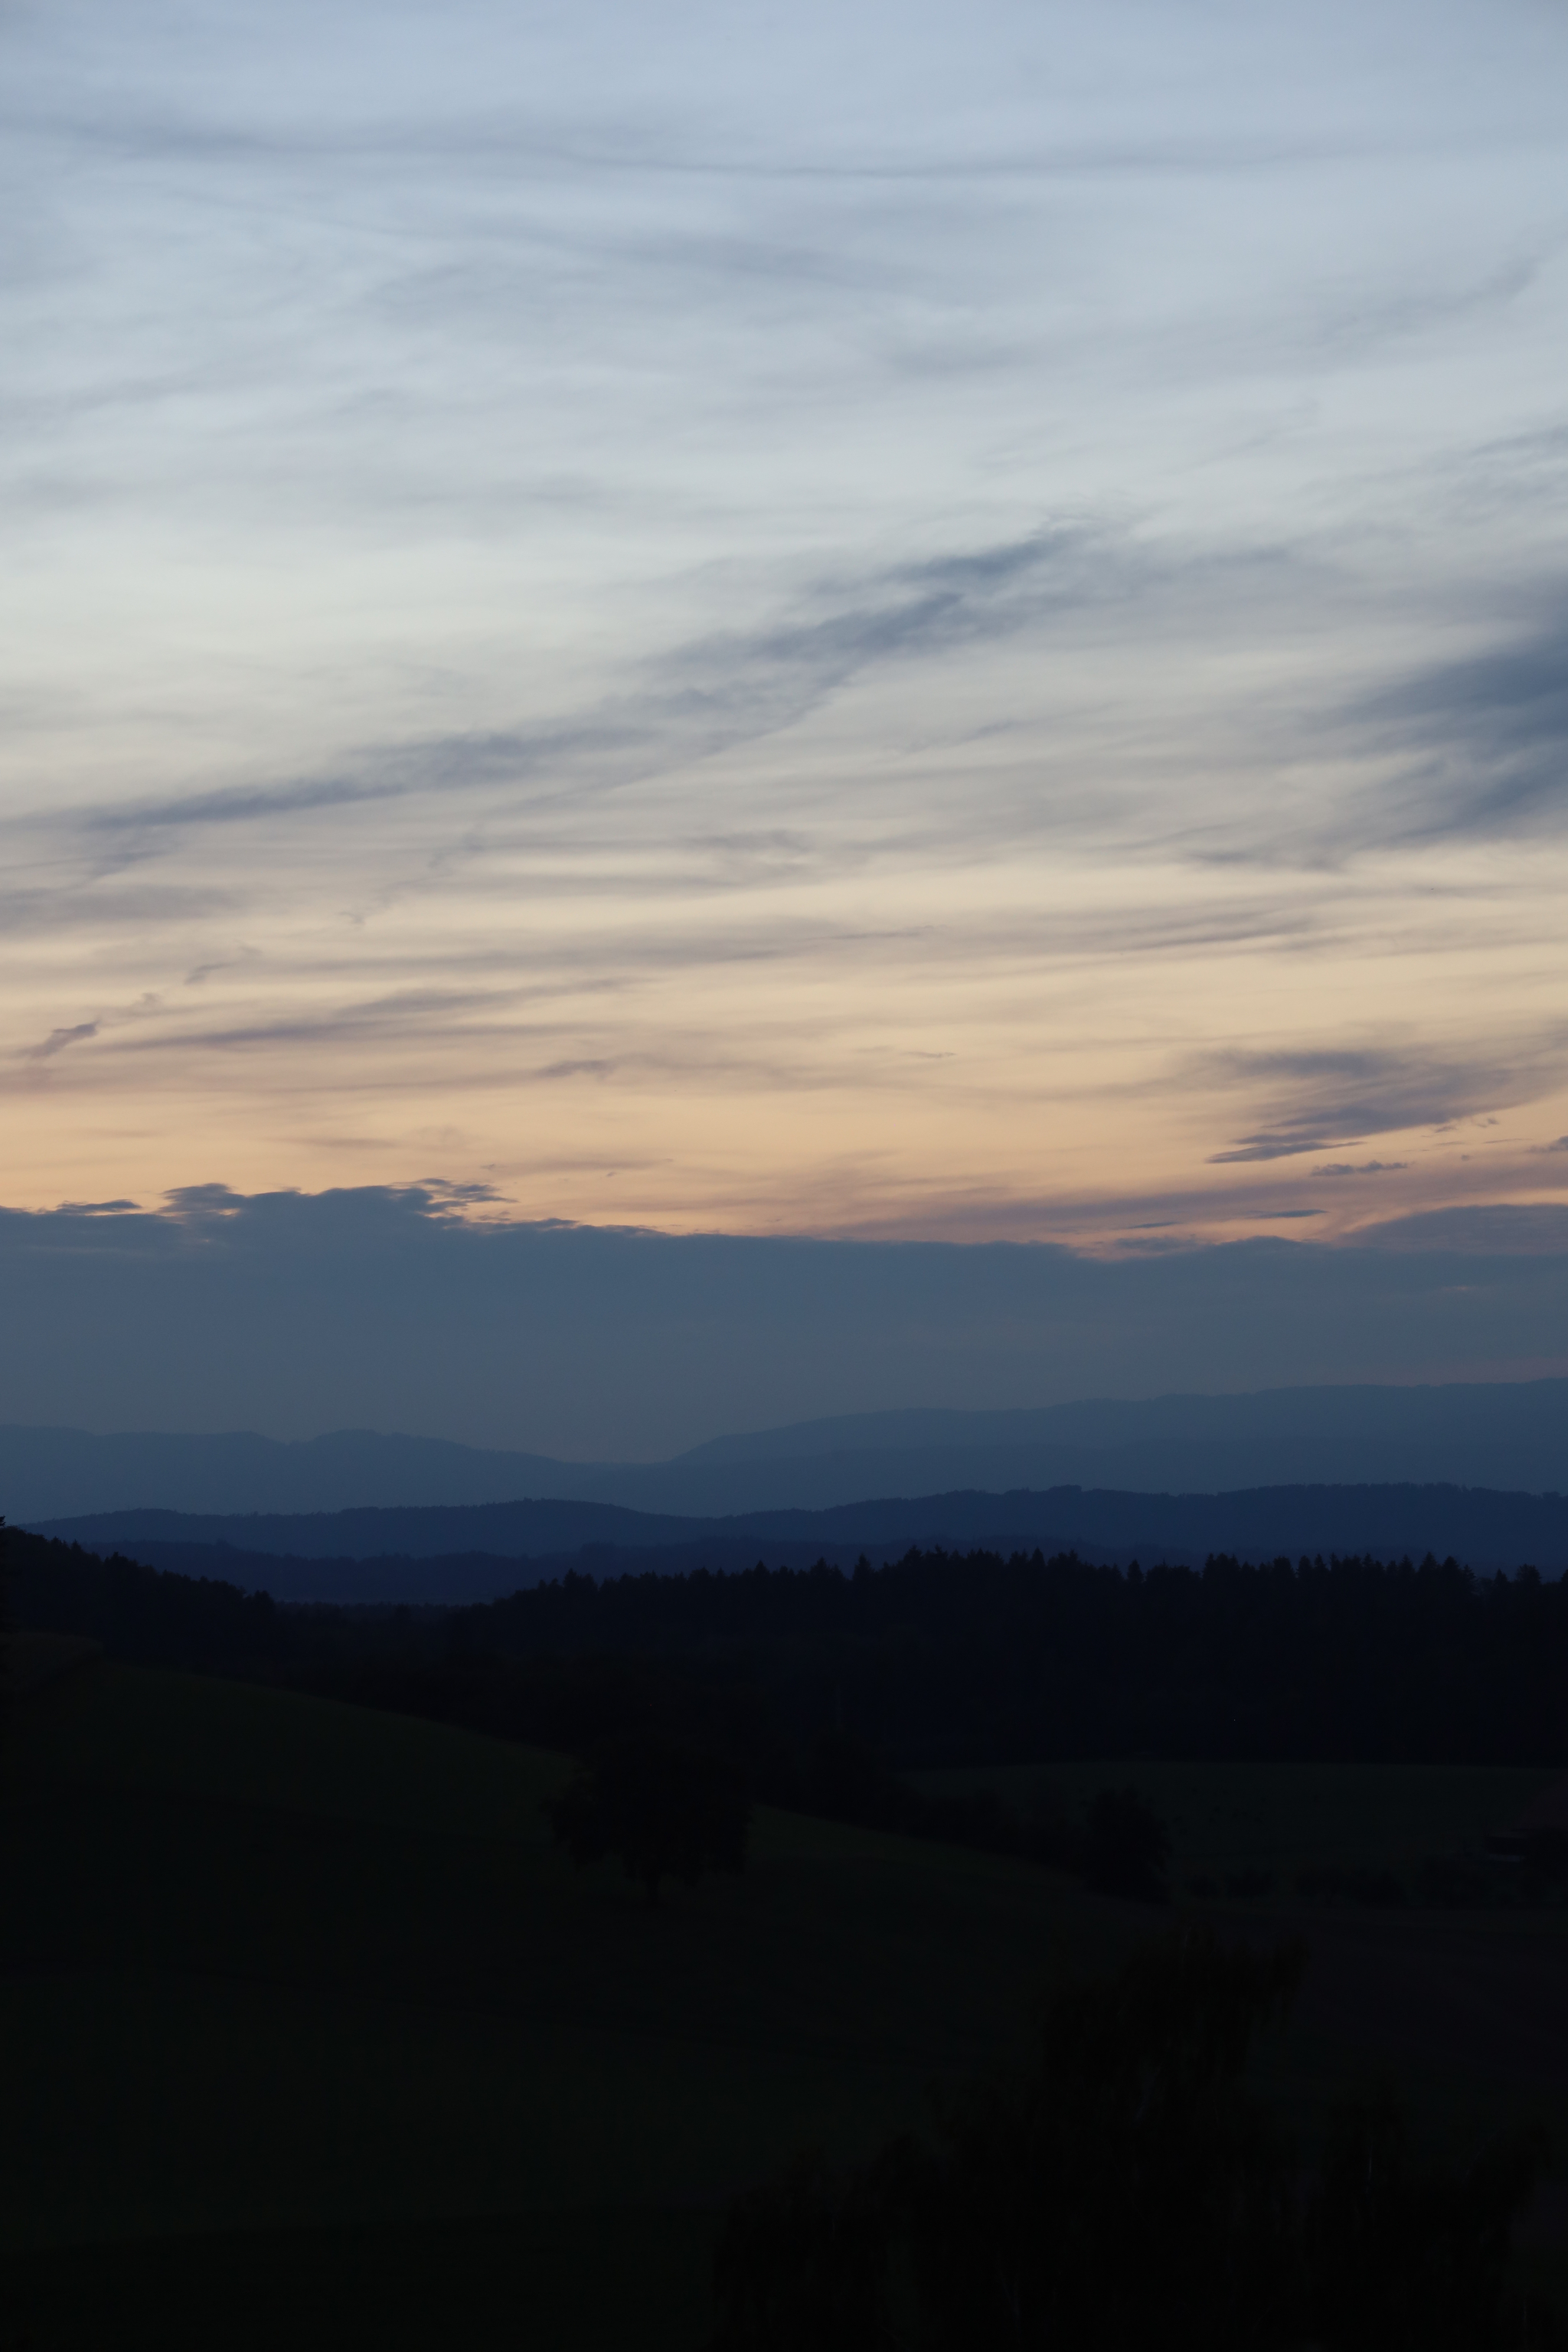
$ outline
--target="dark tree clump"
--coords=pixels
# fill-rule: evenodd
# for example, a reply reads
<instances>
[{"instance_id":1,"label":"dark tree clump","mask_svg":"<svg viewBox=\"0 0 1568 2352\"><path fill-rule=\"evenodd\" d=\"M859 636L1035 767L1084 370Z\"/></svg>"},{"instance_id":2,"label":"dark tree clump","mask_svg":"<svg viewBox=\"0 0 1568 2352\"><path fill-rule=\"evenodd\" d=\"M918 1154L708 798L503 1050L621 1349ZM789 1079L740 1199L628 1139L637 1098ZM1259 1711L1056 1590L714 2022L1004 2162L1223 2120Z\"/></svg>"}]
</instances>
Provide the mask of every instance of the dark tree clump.
<instances>
[{"instance_id":1,"label":"dark tree clump","mask_svg":"<svg viewBox=\"0 0 1568 2352\"><path fill-rule=\"evenodd\" d=\"M751 1811L751 1798L730 1761L716 1754L653 1736L619 1741L598 1751L561 1796L545 1801L554 1836L578 1864L592 1864L613 1854L620 1856L627 1874L644 1883L650 1905L658 1905L660 1881L668 1875L693 1885L704 1870L741 1872Z\"/></svg>"},{"instance_id":2,"label":"dark tree clump","mask_svg":"<svg viewBox=\"0 0 1568 2352\"><path fill-rule=\"evenodd\" d=\"M1417 2166L1396 2107L1375 2097L1338 2110L1316 2180L1303 2175L1283 2126L1247 2084L1248 2053L1260 2030L1283 2025L1303 1968L1303 1948L1225 1948L1204 1930L1186 1928L1146 1948L1107 1981L1063 1984L1047 2002L1037 2061L1019 2076L989 2081L939 2107L933 2139L896 2141L868 2166L837 2178L819 2158L803 2158L778 2186L754 2190L733 2208L717 2252L715 2283L722 2321L709 2352L1482 2352L1563 2344L1559 2329L1510 2306L1505 2274L1510 2235L1546 2157L1544 2133L1526 2126L1459 2169Z\"/></svg>"},{"instance_id":3,"label":"dark tree clump","mask_svg":"<svg viewBox=\"0 0 1568 2352\"><path fill-rule=\"evenodd\" d=\"M1247 2352L1279 2338L1294 2294L1291 2154L1271 2115L1250 2094L1244 2079L1250 2046L1259 2030L1284 2021L1305 1958L1299 1945L1258 1955L1194 1931L1143 1949L1112 1979L1061 1987L1045 2010L1037 2065L1021 2084L989 2083L941 2116L942 2152L916 2173L913 2249L927 2342L943 2347L1022 2344L1116 2347L1192 2342L1210 2352Z\"/></svg>"},{"instance_id":4,"label":"dark tree clump","mask_svg":"<svg viewBox=\"0 0 1568 2352\"><path fill-rule=\"evenodd\" d=\"M466 1612L472 1643L510 1659L551 1654L733 1660L773 1696L795 1739L829 1722L904 1770L1122 1758L1568 1764L1568 1580L1473 1575L1453 1559L1278 1559L1250 1565L1216 1553L1201 1570L1161 1564L1134 1577L1074 1557L910 1550L901 1560L845 1576L824 1561L808 1570L567 1577Z\"/></svg>"},{"instance_id":5,"label":"dark tree clump","mask_svg":"<svg viewBox=\"0 0 1568 2352\"><path fill-rule=\"evenodd\" d=\"M1389 2347L1418 2347L1420 2352L1468 2352L1497 2342L1512 2222L1526 2202L1550 2152L1544 2127L1530 2125L1486 2148L1463 2170L1422 2166L1411 2147L1405 2117L1387 2089L1346 2103L1334 2114L1308 2228L1314 2322L1322 2341L1349 2352L1389 2352Z\"/></svg>"},{"instance_id":6,"label":"dark tree clump","mask_svg":"<svg viewBox=\"0 0 1568 2352\"><path fill-rule=\"evenodd\" d=\"M1163 1874L1171 1848L1169 1832L1154 1810L1130 1786L1100 1791L1089 1805L1080 1867L1084 1883L1098 1893L1161 1903L1169 1899Z\"/></svg>"}]
</instances>

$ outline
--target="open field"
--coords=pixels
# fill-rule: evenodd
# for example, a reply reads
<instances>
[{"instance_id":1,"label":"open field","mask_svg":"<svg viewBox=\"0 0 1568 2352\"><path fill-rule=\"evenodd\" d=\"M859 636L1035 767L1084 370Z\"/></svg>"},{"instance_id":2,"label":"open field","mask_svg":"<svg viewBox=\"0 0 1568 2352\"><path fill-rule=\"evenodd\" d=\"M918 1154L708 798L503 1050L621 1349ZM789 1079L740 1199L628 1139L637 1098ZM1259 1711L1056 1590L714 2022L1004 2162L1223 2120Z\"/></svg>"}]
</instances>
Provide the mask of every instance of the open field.
<instances>
[{"instance_id":1,"label":"open field","mask_svg":"<svg viewBox=\"0 0 1568 2352\"><path fill-rule=\"evenodd\" d=\"M1021 1864L763 1811L744 1877L674 1890L656 1913L613 1865L578 1875L547 1844L539 1802L569 1770L563 1759L435 1726L272 1691L96 1662L21 1701L6 1764L1 2170L7 2270L37 2349L106 2341L103 2314L126 2297L156 2310L166 2344L345 2341L344 2310L374 2312L378 2342L693 2347L706 2327L708 2259L724 2198L808 2142L850 2156L921 2116L930 2080L996 2061L1026 2032L1032 1994L1056 1960L1110 1961L1153 1919ZM1568 2117L1568 2042L1559 1994L1568 1947L1565 1915L1312 1914L1279 1900L1223 1906L1237 1923L1310 1931L1315 1948L1299 2024L1266 2074L1309 2132L1325 2095L1371 2055L1393 2063L1444 2129L1467 2133L1538 2093ZM1203 1780L1189 1769L1186 1802L1207 1861L1305 1849L1310 1823L1382 1820L1415 1842L1454 1840L1541 1776L1408 1775L1379 1790L1375 1773L1276 1780L1235 1767ZM1150 1767L1106 1772L1170 1803Z\"/></svg>"},{"instance_id":2,"label":"open field","mask_svg":"<svg viewBox=\"0 0 1568 2352\"><path fill-rule=\"evenodd\" d=\"M1271 1873L1281 1890L1289 1890L1302 1867L1326 1864L1391 1873L1412 1885L1425 1858L1435 1853L1479 1853L1488 1831L1509 1828L1565 1777L1559 1771L1500 1767L1252 1763L1247 1765L1123 1761L913 1773L910 1780L931 1793L952 1794L989 1787L1022 1811L1054 1798L1071 1813L1103 1789L1133 1785L1160 1815L1172 1833L1172 1879L1179 1892L1203 1877L1220 1879L1249 1870Z\"/></svg>"},{"instance_id":3,"label":"open field","mask_svg":"<svg viewBox=\"0 0 1568 2352\"><path fill-rule=\"evenodd\" d=\"M807 2142L853 2154L919 2115L930 2074L984 2063L1020 2028L1065 1893L1038 1873L777 1815L758 1819L747 1875L674 1891L654 1915L614 1865L579 1876L547 1845L539 1801L570 1769L560 1759L439 1727L255 1688L97 1663L48 1686L18 1709L5 1809L5 2036L4 2231L50 2315L33 2317L37 2345L94 2338L55 2333L94 2275L159 2274L159 2242L274 2231L280 2260L354 2264L379 2243L414 2263L422 2232L473 2230L469 2258L516 2283L515 2230L559 2267L559 2245L593 2246L577 2269L575 2316L533 2335L539 2344L625 2343L624 2271L656 2208L670 2225L653 2233L676 2312L671 2343L692 2343L704 2326L708 2252L723 2198ZM182 2257L164 2265L171 2281L196 2276ZM637 2340L662 2341L647 2311Z\"/></svg>"}]
</instances>

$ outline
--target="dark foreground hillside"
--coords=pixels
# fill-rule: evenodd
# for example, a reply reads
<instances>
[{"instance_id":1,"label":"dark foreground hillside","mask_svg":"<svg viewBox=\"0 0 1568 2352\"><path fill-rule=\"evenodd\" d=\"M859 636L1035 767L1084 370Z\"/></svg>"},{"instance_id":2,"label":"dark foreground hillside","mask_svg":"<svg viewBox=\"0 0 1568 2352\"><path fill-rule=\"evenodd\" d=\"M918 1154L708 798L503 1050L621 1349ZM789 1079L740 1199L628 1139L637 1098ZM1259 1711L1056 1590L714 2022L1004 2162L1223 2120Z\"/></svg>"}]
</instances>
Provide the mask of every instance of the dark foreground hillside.
<instances>
[{"instance_id":1,"label":"dark foreground hillside","mask_svg":"<svg viewBox=\"0 0 1568 2352\"><path fill-rule=\"evenodd\" d=\"M727 2198L808 2144L850 2158L920 2115L927 2079L985 2064L1024 2024L1064 1891L1039 1871L777 1814L758 1818L743 1877L700 1884L651 1913L614 1865L579 1875L549 1846L541 1803L570 1767L540 1752L295 1695L100 1661L61 1675L18 1705L0 1817L8 1900L0 1927L5 2100L0 2113L5 2295L38 2348L124 2341L128 2307L167 2346L322 2344L694 2347L708 2326L710 2255ZM1112 1913L1085 1916L1086 1949L1115 1948L1126 1928Z\"/></svg>"},{"instance_id":2,"label":"dark foreground hillside","mask_svg":"<svg viewBox=\"0 0 1568 2352\"><path fill-rule=\"evenodd\" d=\"M15 1708L0 1823L8 1900L0 1927L0 2187L7 2320L37 2352L145 2339L168 2347L527 2345L540 2352L700 2346L712 2322L711 2261L731 2202L807 2147L848 2166L930 2116L928 2087L1015 2065L1041 1983L1066 1963L1100 1971L1143 1941L1154 1915L1017 1861L762 1811L742 1876L701 1881L652 1911L612 1863L578 1874L548 1844L541 1804L570 1767L521 1746L259 1686L89 1659L37 1685ZM1296 2021L1257 2080L1310 2158L1333 2096L1372 2061L1394 2070L1426 2146L1461 2153L1532 2109L1568 2121L1568 2032L1560 1999L1568 1913L1325 1916L1276 1897L1233 1907L1233 1933L1311 1942ZM1391 1832L1419 1841L1458 1798L1468 1820L1513 1817L1548 1780L1497 1770L1458 1785L1417 1772L1392 1800ZM1271 1783L1250 1767L1235 1773L1221 1807L1249 1812L1253 1851L1269 1855ZM1551 2185L1527 2226L1521 2279L1552 2277Z\"/></svg>"},{"instance_id":3,"label":"dark foreground hillside","mask_svg":"<svg viewBox=\"0 0 1568 2352\"><path fill-rule=\"evenodd\" d=\"M968 2085L1022 2084L1042 1989L1071 1969L1098 1979L1175 1921L1245 1948L1309 1950L1286 2039L1260 2046L1250 2079L1284 2150L1269 2179L1310 2184L1334 2142L1336 2101L1372 2067L1393 2078L1420 2162L1462 2190L1483 2150L1536 2114L1568 2150L1563 1593L1533 1579L1477 1580L1452 1563L1303 1562L1118 1575L1073 1559L914 1554L889 1570L563 1581L489 1607L447 1612L281 1610L265 1598L19 1536L11 1548L15 1633L0 1799L0 2238L6 2324L40 2352L145 2337L168 2347L338 2344L700 2347L711 2334L715 2253L733 2267L732 2210L794 2230L791 2181L809 2181L819 2245L900 2146L930 2149L937 2108ZM755 1807L743 1870L671 1885L657 1907L611 1858L574 1870L546 1820L579 1755L623 1755L626 1740L693 1742ZM1557 2342L1540 2299L1560 2273L1552 2180L1530 2210L1507 2292L1531 2347ZM826 2347L816 2320L780 2343Z\"/></svg>"}]
</instances>

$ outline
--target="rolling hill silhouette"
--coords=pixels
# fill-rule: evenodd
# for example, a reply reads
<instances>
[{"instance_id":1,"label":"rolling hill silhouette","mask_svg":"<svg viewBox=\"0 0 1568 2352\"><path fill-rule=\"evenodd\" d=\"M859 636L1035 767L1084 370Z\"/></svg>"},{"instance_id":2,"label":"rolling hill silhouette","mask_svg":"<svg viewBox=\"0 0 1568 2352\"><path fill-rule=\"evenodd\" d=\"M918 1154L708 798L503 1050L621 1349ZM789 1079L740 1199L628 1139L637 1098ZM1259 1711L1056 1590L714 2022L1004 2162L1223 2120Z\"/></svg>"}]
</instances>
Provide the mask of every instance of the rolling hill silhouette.
<instances>
[{"instance_id":1,"label":"rolling hill silhouette","mask_svg":"<svg viewBox=\"0 0 1568 2352\"><path fill-rule=\"evenodd\" d=\"M490 1597L574 1570L596 1575L741 1570L757 1561L803 1567L820 1558L847 1568L864 1551L877 1563L911 1549L1077 1551L1094 1559L1194 1562L1215 1551L1257 1559L1307 1555L1453 1556L1483 1571L1531 1564L1548 1576L1568 1569L1568 1499L1436 1486L1267 1487L1210 1495L1152 1495L1070 1487L878 1498L813 1512L784 1509L702 1519L638 1512L604 1505L528 1499L480 1506L237 1517L130 1510L44 1523L37 1531L189 1575L209 1575L286 1600L447 1602Z\"/></svg>"}]
</instances>

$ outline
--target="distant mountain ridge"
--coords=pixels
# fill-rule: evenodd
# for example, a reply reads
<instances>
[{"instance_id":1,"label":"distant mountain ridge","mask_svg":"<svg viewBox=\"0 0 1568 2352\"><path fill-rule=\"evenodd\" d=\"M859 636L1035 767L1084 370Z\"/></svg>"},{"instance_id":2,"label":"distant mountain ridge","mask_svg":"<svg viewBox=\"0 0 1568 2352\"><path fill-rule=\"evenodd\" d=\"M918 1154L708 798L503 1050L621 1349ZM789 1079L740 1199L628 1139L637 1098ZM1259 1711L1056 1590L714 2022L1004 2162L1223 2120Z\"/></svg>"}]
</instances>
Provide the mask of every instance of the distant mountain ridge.
<instances>
[{"instance_id":1,"label":"distant mountain ridge","mask_svg":"<svg viewBox=\"0 0 1568 2352\"><path fill-rule=\"evenodd\" d=\"M530 1500L569 1501L702 1519L782 1509L823 1510L877 1497L1080 1488L1170 1494L1216 1493L1277 1486L1453 1485L1535 1495L1568 1489L1568 1380L1520 1383L1286 1388L1239 1394L1087 1401L1036 1409L978 1411L914 1408L846 1416L715 1438L664 1463L584 1463L353 1429L289 1443L243 1432L212 1435L99 1434L62 1428L0 1427L0 1510L20 1524L149 1507L227 1517L252 1513L294 1515L375 1507L458 1507Z\"/></svg>"},{"instance_id":2,"label":"distant mountain ridge","mask_svg":"<svg viewBox=\"0 0 1568 2352\"><path fill-rule=\"evenodd\" d=\"M863 1551L876 1566L911 1549L1079 1551L1102 1561L1187 1564L1216 1552L1265 1559L1285 1555L1454 1556L1479 1570L1513 1570L1527 1562L1551 1577L1568 1570L1568 1499L1439 1486L1301 1486L1177 1496L1065 1488L877 1498L815 1512L784 1509L701 1520L547 1499L490 1505L242 1517L150 1511L104 1514L46 1523L35 1530L104 1553L118 1549L147 1564L270 1591L278 1599L448 1601L489 1597L575 1570L596 1576L644 1572L735 1571L757 1561L803 1567L820 1557L846 1568Z\"/></svg>"}]
</instances>

